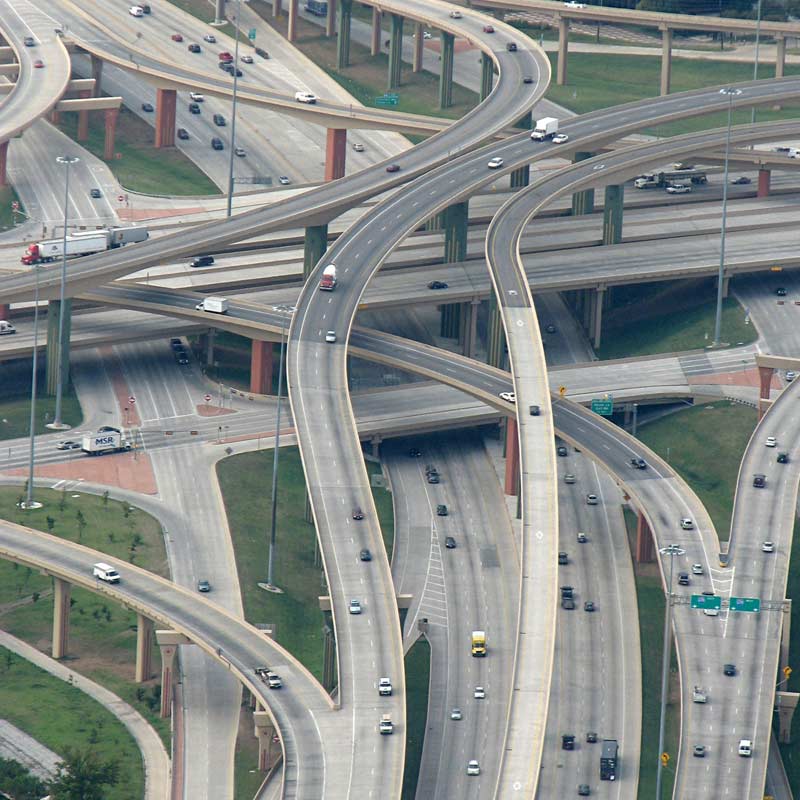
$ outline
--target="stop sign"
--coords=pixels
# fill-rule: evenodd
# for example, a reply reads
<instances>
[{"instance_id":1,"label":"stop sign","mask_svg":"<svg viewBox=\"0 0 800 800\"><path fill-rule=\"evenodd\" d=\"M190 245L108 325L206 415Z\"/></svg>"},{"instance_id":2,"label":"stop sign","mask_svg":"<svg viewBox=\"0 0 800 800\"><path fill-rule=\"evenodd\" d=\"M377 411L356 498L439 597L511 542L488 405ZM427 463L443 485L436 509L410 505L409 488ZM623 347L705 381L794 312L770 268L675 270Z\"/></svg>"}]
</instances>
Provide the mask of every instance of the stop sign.
<instances>
[{"instance_id":1,"label":"stop sign","mask_svg":"<svg viewBox=\"0 0 800 800\"><path fill-rule=\"evenodd\" d=\"M118 202L122 203L123 201L124 203L124 196L122 195L118 195Z\"/></svg>"}]
</instances>

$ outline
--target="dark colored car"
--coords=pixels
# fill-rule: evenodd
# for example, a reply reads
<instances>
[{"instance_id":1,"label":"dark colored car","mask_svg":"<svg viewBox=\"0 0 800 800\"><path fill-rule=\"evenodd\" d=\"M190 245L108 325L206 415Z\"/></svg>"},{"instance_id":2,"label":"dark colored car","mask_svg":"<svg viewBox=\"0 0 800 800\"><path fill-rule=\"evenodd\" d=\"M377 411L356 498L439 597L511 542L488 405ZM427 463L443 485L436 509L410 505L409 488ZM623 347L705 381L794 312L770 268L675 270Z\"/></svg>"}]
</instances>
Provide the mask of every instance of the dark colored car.
<instances>
[{"instance_id":1,"label":"dark colored car","mask_svg":"<svg viewBox=\"0 0 800 800\"><path fill-rule=\"evenodd\" d=\"M731 184L736 185L746 185L751 183L751 179L745 176L741 176L731 180Z\"/></svg>"},{"instance_id":2,"label":"dark colored car","mask_svg":"<svg viewBox=\"0 0 800 800\"><path fill-rule=\"evenodd\" d=\"M430 484L440 484L440 477L438 473L434 472L427 476L427 482Z\"/></svg>"},{"instance_id":3,"label":"dark colored car","mask_svg":"<svg viewBox=\"0 0 800 800\"><path fill-rule=\"evenodd\" d=\"M591 731L586 733L586 743L597 743L598 739L598 735L596 731Z\"/></svg>"},{"instance_id":4,"label":"dark colored car","mask_svg":"<svg viewBox=\"0 0 800 800\"><path fill-rule=\"evenodd\" d=\"M269 59L269 55L267 51L266 51L261 48L256 47L255 50L256 54L260 56L265 59Z\"/></svg>"},{"instance_id":5,"label":"dark colored car","mask_svg":"<svg viewBox=\"0 0 800 800\"><path fill-rule=\"evenodd\" d=\"M508 42L506 46L507 47L507 51L511 52L515 52L517 51L517 47L516 43L512 42Z\"/></svg>"},{"instance_id":6,"label":"dark colored car","mask_svg":"<svg viewBox=\"0 0 800 800\"><path fill-rule=\"evenodd\" d=\"M92 188L90 191L90 196L95 199L101 198L102 197L102 193L100 189L96 188Z\"/></svg>"},{"instance_id":7,"label":"dark colored car","mask_svg":"<svg viewBox=\"0 0 800 800\"><path fill-rule=\"evenodd\" d=\"M442 504L438 504L437 507L437 515L440 516L448 516L448 508L446 505Z\"/></svg>"},{"instance_id":8,"label":"dark colored car","mask_svg":"<svg viewBox=\"0 0 800 800\"><path fill-rule=\"evenodd\" d=\"M196 102L191 102L188 106L190 113L195 114L200 114L201 110L200 105Z\"/></svg>"},{"instance_id":9,"label":"dark colored car","mask_svg":"<svg viewBox=\"0 0 800 800\"><path fill-rule=\"evenodd\" d=\"M565 586L560 587L560 590L562 598L573 598L574 594L574 588L571 586Z\"/></svg>"},{"instance_id":10,"label":"dark colored car","mask_svg":"<svg viewBox=\"0 0 800 800\"><path fill-rule=\"evenodd\" d=\"M724 675L729 676L735 676L737 672L735 664L728 663L723 665L723 671Z\"/></svg>"},{"instance_id":11,"label":"dark colored car","mask_svg":"<svg viewBox=\"0 0 800 800\"><path fill-rule=\"evenodd\" d=\"M182 140L188 140L190 137L188 131L184 128L178 128L176 133L178 138Z\"/></svg>"},{"instance_id":12,"label":"dark colored car","mask_svg":"<svg viewBox=\"0 0 800 800\"><path fill-rule=\"evenodd\" d=\"M579 784L577 790L578 796L590 796L590 786L587 784Z\"/></svg>"},{"instance_id":13,"label":"dark colored car","mask_svg":"<svg viewBox=\"0 0 800 800\"><path fill-rule=\"evenodd\" d=\"M170 339L170 344L173 349L183 349L184 346L182 341L179 337Z\"/></svg>"},{"instance_id":14,"label":"dark colored car","mask_svg":"<svg viewBox=\"0 0 800 800\"><path fill-rule=\"evenodd\" d=\"M211 142L212 149L217 150L224 150L224 145L221 139L214 137Z\"/></svg>"},{"instance_id":15,"label":"dark colored car","mask_svg":"<svg viewBox=\"0 0 800 800\"><path fill-rule=\"evenodd\" d=\"M143 103L141 107L143 111L148 112L153 112L154 108L152 104L148 103Z\"/></svg>"},{"instance_id":16,"label":"dark colored car","mask_svg":"<svg viewBox=\"0 0 800 800\"><path fill-rule=\"evenodd\" d=\"M597 609L593 601L585 601L584 606L584 610L587 612L593 612Z\"/></svg>"},{"instance_id":17,"label":"dark colored car","mask_svg":"<svg viewBox=\"0 0 800 800\"><path fill-rule=\"evenodd\" d=\"M180 351L176 350L175 353L176 362L180 365L187 365L190 363L187 355L185 351Z\"/></svg>"},{"instance_id":18,"label":"dark colored car","mask_svg":"<svg viewBox=\"0 0 800 800\"><path fill-rule=\"evenodd\" d=\"M187 48L189 52L196 53L200 53L202 49L200 45L196 43L190 43Z\"/></svg>"},{"instance_id":19,"label":"dark colored car","mask_svg":"<svg viewBox=\"0 0 800 800\"><path fill-rule=\"evenodd\" d=\"M566 610L574 610L575 606L575 603L573 599L569 597L562 597L561 602L561 607Z\"/></svg>"},{"instance_id":20,"label":"dark colored car","mask_svg":"<svg viewBox=\"0 0 800 800\"><path fill-rule=\"evenodd\" d=\"M197 590L204 593L210 592L211 588L210 583L208 580L203 579L203 580L198 581Z\"/></svg>"},{"instance_id":21,"label":"dark colored car","mask_svg":"<svg viewBox=\"0 0 800 800\"><path fill-rule=\"evenodd\" d=\"M787 295L787 291L784 287L780 287L776 289L776 291L777 296L784 297Z\"/></svg>"},{"instance_id":22,"label":"dark colored car","mask_svg":"<svg viewBox=\"0 0 800 800\"><path fill-rule=\"evenodd\" d=\"M545 328L545 331L550 334L555 334L557 331L556 326L552 324L548 324Z\"/></svg>"},{"instance_id":23,"label":"dark colored car","mask_svg":"<svg viewBox=\"0 0 800 800\"><path fill-rule=\"evenodd\" d=\"M777 456L777 463L788 463L789 459L789 456L787 452L780 452Z\"/></svg>"},{"instance_id":24,"label":"dark colored car","mask_svg":"<svg viewBox=\"0 0 800 800\"><path fill-rule=\"evenodd\" d=\"M753 477L753 486L756 488L764 488L766 485L766 476L763 474L755 474Z\"/></svg>"},{"instance_id":25,"label":"dark colored car","mask_svg":"<svg viewBox=\"0 0 800 800\"><path fill-rule=\"evenodd\" d=\"M364 520L364 515L362 509L359 507L355 507L352 512L352 518L355 520Z\"/></svg>"},{"instance_id":26,"label":"dark colored car","mask_svg":"<svg viewBox=\"0 0 800 800\"><path fill-rule=\"evenodd\" d=\"M567 456L567 449L565 446L561 445L557 447L557 455L563 457Z\"/></svg>"},{"instance_id":27,"label":"dark colored car","mask_svg":"<svg viewBox=\"0 0 800 800\"><path fill-rule=\"evenodd\" d=\"M386 172L390 173L394 173L399 171L400 169L399 165L395 164L390 165L386 167Z\"/></svg>"},{"instance_id":28,"label":"dark colored car","mask_svg":"<svg viewBox=\"0 0 800 800\"><path fill-rule=\"evenodd\" d=\"M413 447L409 449L408 453L409 457L415 458L421 456L421 451L419 448Z\"/></svg>"},{"instance_id":29,"label":"dark colored car","mask_svg":"<svg viewBox=\"0 0 800 800\"><path fill-rule=\"evenodd\" d=\"M447 536L445 539L445 547L448 549L452 549L456 548L456 542L453 536Z\"/></svg>"},{"instance_id":30,"label":"dark colored car","mask_svg":"<svg viewBox=\"0 0 800 800\"><path fill-rule=\"evenodd\" d=\"M570 734L562 735L562 749L567 750L575 750L575 736Z\"/></svg>"},{"instance_id":31,"label":"dark colored car","mask_svg":"<svg viewBox=\"0 0 800 800\"><path fill-rule=\"evenodd\" d=\"M359 557L361 561L371 561L372 558L370 550L365 548L360 551Z\"/></svg>"},{"instance_id":32,"label":"dark colored car","mask_svg":"<svg viewBox=\"0 0 800 800\"><path fill-rule=\"evenodd\" d=\"M540 414L540 406L536 405L530 405L529 408L529 412L531 416L539 416Z\"/></svg>"},{"instance_id":33,"label":"dark colored car","mask_svg":"<svg viewBox=\"0 0 800 800\"><path fill-rule=\"evenodd\" d=\"M644 459L636 457L630 459L631 466L637 469L643 470L647 468L647 464Z\"/></svg>"},{"instance_id":34,"label":"dark colored car","mask_svg":"<svg viewBox=\"0 0 800 800\"><path fill-rule=\"evenodd\" d=\"M222 115L217 113L213 115L213 120L214 124L221 127L226 125L226 118Z\"/></svg>"},{"instance_id":35,"label":"dark colored car","mask_svg":"<svg viewBox=\"0 0 800 800\"><path fill-rule=\"evenodd\" d=\"M690 581L689 574L685 572L680 572L678 576L678 584L684 586L690 585Z\"/></svg>"},{"instance_id":36,"label":"dark colored car","mask_svg":"<svg viewBox=\"0 0 800 800\"><path fill-rule=\"evenodd\" d=\"M448 284L441 281L435 280L428 283L428 288L432 290L440 290L448 288Z\"/></svg>"},{"instance_id":37,"label":"dark colored car","mask_svg":"<svg viewBox=\"0 0 800 800\"><path fill-rule=\"evenodd\" d=\"M558 565L568 565L568 556L567 552L563 551L559 551L558 556Z\"/></svg>"},{"instance_id":38,"label":"dark colored car","mask_svg":"<svg viewBox=\"0 0 800 800\"><path fill-rule=\"evenodd\" d=\"M36 42L33 36L25 36L23 42L24 40L24 45L27 47L32 47L36 45Z\"/></svg>"},{"instance_id":39,"label":"dark colored car","mask_svg":"<svg viewBox=\"0 0 800 800\"><path fill-rule=\"evenodd\" d=\"M182 34L178 33L176 33L171 35L171 40L177 42L183 42L183 38Z\"/></svg>"},{"instance_id":40,"label":"dark colored car","mask_svg":"<svg viewBox=\"0 0 800 800\"><path fill-rule=\"evenodd\" d=\"M203 267L213 265L215 261L214 257L211 255L201 255L194 258L190 263L190 267Z\"/></svg>"},{"instance_id":41,"label":"dark colored car","mask_svg":"<svg viewBox=\"0 0 800 800\"><path fill-rule=\"evenodd\" d=\"M523 81L524 84L532 84L533 82L533 77L531 76L524 76Z\"/></svg>"}]
</instances>

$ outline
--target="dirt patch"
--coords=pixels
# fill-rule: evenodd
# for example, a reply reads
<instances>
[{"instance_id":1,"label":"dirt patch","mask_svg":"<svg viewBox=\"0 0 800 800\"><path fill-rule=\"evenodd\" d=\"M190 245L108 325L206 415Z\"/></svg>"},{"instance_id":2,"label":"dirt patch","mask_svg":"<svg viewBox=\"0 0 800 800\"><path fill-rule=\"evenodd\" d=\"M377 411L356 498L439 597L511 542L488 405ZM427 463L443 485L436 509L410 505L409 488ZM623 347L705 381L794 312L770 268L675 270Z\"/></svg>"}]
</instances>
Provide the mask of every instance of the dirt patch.
<instances>
[{"instance_id":1,"label":"dirt patch","mask_svg":"<svg viewBox=\"0 0 800 800\"><path fill-rule=\"evenodd\" d=\"M195 406L197 415L204 417L212 417L236 413L236 409L225 408L218 406L207 404L199 404Z\"/></svg>"},{"instance_id":2,"label":"dirt patch","mask_svg":"<svg viewBox=\"0 0 800 800\"><path fill-rule=\"evenodd\" d=\"M131 208L119 209L117 213L120 219L126 221L138 221L150 219L164 218L203 213L208 210L203 207L185 207L187 208L157 209L149 209Z\"/></svg>"},{"instance_id":3,"label":"dirt patch","mask_svg":"<svg viewBox=\"0 0 800 800\"><path fill-rule=\"evenodd\" d=\"M760 381L758 368L748 370L716 373L711 375L689 376L688 381L690 385L712 384L713 385L730 385L750 387L760 387ZM771 389L781 389L782 385L776 374L773 374L771 385Z\"/></svg>"},{"instance_id":4,"label":"dirt patch","mask_svg":"<svg viewBox=\"0 0 800 800\"><path fill-rule=\"evenodd\" d=\"M112 347L102 347L101 351L117 402L119 408L122 413L126 427L141 425L141 420L135 406L135 398L130 402L132 396L131 391L124 377L121 364Z\"/></svg>"}]
</instances>

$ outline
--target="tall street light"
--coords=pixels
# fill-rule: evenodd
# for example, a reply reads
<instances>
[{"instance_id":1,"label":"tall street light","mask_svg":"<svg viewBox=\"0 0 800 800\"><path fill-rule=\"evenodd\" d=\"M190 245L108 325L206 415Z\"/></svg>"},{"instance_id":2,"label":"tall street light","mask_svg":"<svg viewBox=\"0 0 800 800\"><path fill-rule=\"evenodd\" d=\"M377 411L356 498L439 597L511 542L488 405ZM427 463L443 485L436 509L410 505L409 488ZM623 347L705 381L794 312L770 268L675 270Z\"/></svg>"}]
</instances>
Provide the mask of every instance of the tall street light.
<instances>
[{"instance_id":1,"label":"tall street light","mask_svg":"<svg viewBox=\"0 0 800 800\"><path fill-rule=\"evenodd\" d=\"M656 800L661 800L663 762L662 757L664 750L665 726L665 719L667 699L669 664L671 652L671 625L672 591L674 557L684 555L685 550L677 545L672 544L659 549L661 556L670 556L670 563L669 578L666 589L666 602L663 647L662 668L661 703L659 734Z\"/></svg>"},{"instance_id":2,"label":"tall street light","mask_svg":"<svg viewBox=\"0 0 800 800\"><path fill-rule=\"evenodd\" d=\"M35 440L36 406L37 389L38 345L39 299L39 274L38 265L34 264L33 268L35 279L33 342L32 377L31 386L30 418L29 429L29 470L26 499L20 502L20 507L26 510L39 509L43 505L33 499Z\"/></svg>"},{"instance_id":3,"label":"tall street light","mask_svg":"<svg viewBox=\"0 0 800 800\"><path fill-rule=\"evenodd\" d=\"M720 90L720 94L727 96L729 101L724 167L721 234L720 245L720 259L718 273L718 286L713 346L719 346L721 339L721 327L722 305L724 290L724 272L728 190L729 176L729 156L732 116L732 104L733 98L741 94L743 90L727 87Z\"/></svg>"},{"instance_id":4,"label":"tall street light","mask_svg":"<svg viewBox=\"0 0 800 800\"><path fill-rule=\"evenodd\" d=\"M232 118L231 129L231 137L229 161L228 191L227 204L227 217L232 216L232 206L234 187L234 165L236 122L239 53L240 9L241 0L237 0L236 11L235 43L233 79Z\"/></svg>"},{"instance_id":5,"label":"tall street light","mask_svg":"<svg viewBox=\"0 0 800 800\"><path fill-rule=\"evenodd\" d=\"M46 426L53 429L64 429L70 427L62 422L62 407L64 348L63 336L64 332L66 265L67 257L67 236L69 193L69 182L70 166L81 160L75 156L58 156L56 162L65 166L65 189L64 222L62 246L63 250L60 288L59 325L57 359L56 372L57 378L55 416L54 421Z\"/></svg>"}]
</instances>

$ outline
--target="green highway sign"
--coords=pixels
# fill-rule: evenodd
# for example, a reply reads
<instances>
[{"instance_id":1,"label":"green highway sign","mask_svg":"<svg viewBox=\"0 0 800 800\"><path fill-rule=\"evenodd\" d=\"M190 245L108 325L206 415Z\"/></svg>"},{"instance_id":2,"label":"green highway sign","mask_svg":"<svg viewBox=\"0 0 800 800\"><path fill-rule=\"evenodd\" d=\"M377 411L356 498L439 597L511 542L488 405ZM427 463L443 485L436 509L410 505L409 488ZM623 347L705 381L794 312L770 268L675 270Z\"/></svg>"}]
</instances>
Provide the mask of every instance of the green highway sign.
<instances>
[{"instance_id":1,"label":"green highway sign","mask_svg":"<svg viewBox=\"0 0 800 800\"><path fill-rule=\"evenodd\" d=\"M391 97L383 96L381 97L376 97L375 100L376 105L383 106L395 106L399 103L397 97Z\"/></svg>"},{"instance_id":2,"label":"green highway sign","mask_svg":"<svg viewBox=\"0 0 800 800\"><path fill-rule=\"evenodd\" d=\"M612 416L613 410L613 399L610 395L600 399L591 399L591 411L603 416Z\"/></svg>"},{"instance_id":3,"label":"green highway sign","mask_svg":"<svg viewBox=\"0 0 800 800\"><path fill-rule=\"evenodd\" d=\"M691 597L691 608L698 609L714 609L719 610L721 607L721 597L717 596L701 595L693 595Z\"/></svg>"},{"instance_id":4,"label":"green highway sign","mask_svg":"<svg viewBox=\"0 0 800 800\"><path fill-rule=\"evenodd\" d=\"M395 93L384 93L383 97L392 98L396 100L399 99L399 94Z\"/></svg>"},{"instance_id":5,"label":"green highway sign","mask_svg":"<svg viewBox=\"0 0 800 800\"><path fill-rule=\"evenodd\" d=\"M248 39L252 41L255 41L256 37L256 29L254 28L250 28L248 34Z\"/></svg>"},{"instance_id":6,"label":"green highway sign","mask_svg":"<svg viewBox=\"0 0 800 800\"><path fill-rule=\"evenodd\" d=\"M760 612L760 608L761 602L759 598L735 597L731 596L729 603L730 611L747 612Z\"/></svg>"}]
</instances>

